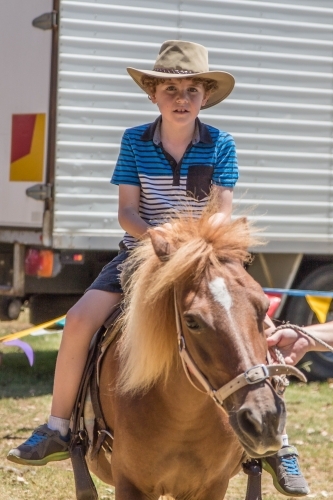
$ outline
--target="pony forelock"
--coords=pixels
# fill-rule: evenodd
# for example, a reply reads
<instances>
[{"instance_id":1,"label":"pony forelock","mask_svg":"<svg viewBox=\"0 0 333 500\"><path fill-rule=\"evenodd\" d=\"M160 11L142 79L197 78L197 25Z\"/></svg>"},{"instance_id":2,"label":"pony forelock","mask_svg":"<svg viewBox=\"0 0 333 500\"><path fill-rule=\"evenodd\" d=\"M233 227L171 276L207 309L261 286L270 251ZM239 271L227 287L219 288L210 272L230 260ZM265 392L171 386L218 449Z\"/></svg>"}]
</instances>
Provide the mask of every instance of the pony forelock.
<instances>
[{"instance_id":1,"label":"pony forelock","mask_svg":"<svg viewBox=\"0 0 333 500\"><path fill-rule=\"evenodd\" d=\"M118 348L120 360L120 375L117 389L123 393L147 392L157 381L166 381L173 363L177 361L177 341L174 304L174 290L180 284L200 278L209 266L220 267L224 261L233 261L248 262L251 257L247 249L262 243L255 235L255 231L244 217L215 227L209 219L214 212L211 204L199 219L188 213L173 219L170 224L163 226L163 236L169 244L171 251L169 258L160 260L157 256L150 238L145 238L131 254L126 262L126 274L131 274L125 286L125 312L123 318L123 332Z\"/></svg>"}]
</instances>

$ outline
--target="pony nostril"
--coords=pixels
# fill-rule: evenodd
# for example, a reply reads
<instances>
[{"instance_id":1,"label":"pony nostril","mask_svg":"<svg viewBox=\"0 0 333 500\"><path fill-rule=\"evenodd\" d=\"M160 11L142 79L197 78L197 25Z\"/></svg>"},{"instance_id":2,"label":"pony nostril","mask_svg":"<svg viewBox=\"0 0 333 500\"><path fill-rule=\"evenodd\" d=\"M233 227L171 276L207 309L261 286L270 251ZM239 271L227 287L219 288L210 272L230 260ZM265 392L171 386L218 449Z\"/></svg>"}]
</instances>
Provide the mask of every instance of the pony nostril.
<instances>
[{"instance_id":1,"label":"pony nostril","mask_svg":"<svg viewBox=\"0 0 333 500\"><path fill-rule=\"evenodd\" d=\"M247 407L240 409L237 415L238 423L240 427L246 434L255 435L261 435L263 430L263 424L261 416L259 412L256 412Z\"/></svg>"}]
</instances>

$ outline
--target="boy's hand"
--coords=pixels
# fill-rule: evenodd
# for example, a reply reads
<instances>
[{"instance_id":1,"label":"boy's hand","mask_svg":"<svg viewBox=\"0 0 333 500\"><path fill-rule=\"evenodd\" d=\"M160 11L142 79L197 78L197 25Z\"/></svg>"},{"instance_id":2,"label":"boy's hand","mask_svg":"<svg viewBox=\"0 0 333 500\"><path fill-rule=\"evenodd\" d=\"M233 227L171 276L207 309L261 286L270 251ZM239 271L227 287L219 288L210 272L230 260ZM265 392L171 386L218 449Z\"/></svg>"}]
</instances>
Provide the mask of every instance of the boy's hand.
<instances>
[{"instance_id":1,"label":"boy's hand","mask_svg":"<svg viewBox=\"0 0 333 500\"><path fill-rule=\"evenodd\" d=\"M172 224L170 223L163 223L165 224L154 227L154 230L156 230L162 233L168 233L172 228Z\"/></svg>"},{"instance_id":2,"label":"boy's hand","mask_svg":"<svg viewBox=\"0 0 333 500\"><path fill-rule=\"evenodd\" d=\"M291 328L287 328L277 332L271 336L267 338L268 347L276 346L281 352L285 359L286 364L295 365L305 354L309 349L311 345L311 340L307 337L301 333L297 332ZM271 353L274 358L274 352L272 351Z\"/></svg>"},{"instance_id":3,"label":"boy's hand","mask_svg":"<svg viewBox=\"0 0 333 500\"><path fill-rule=\"evenodd\" d=\"M222 212L220 212L213 214L209 219L209 223L214 227L220 227L223 223L228 222L230 222L230 214L226 214Z\"/></svg>"}]
</instances>

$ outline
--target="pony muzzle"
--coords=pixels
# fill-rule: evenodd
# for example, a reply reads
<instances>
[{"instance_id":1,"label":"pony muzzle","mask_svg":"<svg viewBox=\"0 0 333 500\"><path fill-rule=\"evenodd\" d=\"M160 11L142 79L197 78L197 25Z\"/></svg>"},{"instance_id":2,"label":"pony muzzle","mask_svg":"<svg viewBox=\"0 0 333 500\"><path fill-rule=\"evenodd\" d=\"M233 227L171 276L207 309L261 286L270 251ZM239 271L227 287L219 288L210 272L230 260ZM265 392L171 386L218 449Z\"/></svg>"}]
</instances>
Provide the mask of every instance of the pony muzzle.
<instances>
[{"instance_id":1,"label":"pony muzzle","mask_svg":"<svg viewBox=\"0 0 333 500\"><path fill-rule=\"evenodd\" d=\"M235 412L231 422L236 431L237 435L246 451L251 457L258 458L272 454L279 450L282 444L282 436L286 420L286 413L285 404L282 398L272 392L267 382L263 388L264 392L259 400L257 396L252 401L251 394L249 394L242 406ZM273 405L267 408L267 401L269 401L265 394L265 390L269 390L274 399Z\"/></svg>"}]
</instances>

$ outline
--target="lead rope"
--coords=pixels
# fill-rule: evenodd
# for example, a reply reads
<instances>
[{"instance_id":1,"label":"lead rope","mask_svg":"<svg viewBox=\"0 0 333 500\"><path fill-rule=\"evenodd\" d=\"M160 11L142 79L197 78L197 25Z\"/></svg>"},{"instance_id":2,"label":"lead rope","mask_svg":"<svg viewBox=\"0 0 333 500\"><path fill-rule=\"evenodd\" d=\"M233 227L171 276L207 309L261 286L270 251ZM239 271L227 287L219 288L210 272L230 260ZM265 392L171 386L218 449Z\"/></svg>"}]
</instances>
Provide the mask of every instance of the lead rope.
<instances>
[{"instance_id":1,"label":"lead rope","mask_svg":"<svg viewBox=\"0 0 333 500\"><path fill-rule=\"evenodd\" d=\"M272 382L277 394L280 396L284 395L285 390L289 385L289 381L286 375L276 375L272 377ZM286 365L284 358L281 352L274 345L274 347L270 349L273 350L276 358L279 364ZM267 360L269 364L273 364L273 360L271 355L269 351L268 350L267 356Z\"/></svg>"},{"instance_id":2,"label":"lead rope","mask_svg":"<svg viewBox=\"0 0 333 500\"><path fill-rule=\"evenodd\" d=\"M281 330L290 328L298 332L302 333L302 334L311 338L316 342L320 344L330 351L333 352L333 347L328 344L324 341L320 339L315 335L307 331L301 327L297 325L291 324L287 322L277 327L274 331L271 335L272 335ZM279 350L274 345L273 349L277 349L277 350L282 357L283 359L283 357Z\"/></svg>"},{"instance_id":3,"label":"lead rope","mask_svg":"<svg viewBox=\"0 0 333 500\"><path fill-rule=\"evenodd\" d=\"M285 375L282 375L278 376L274 376L273 379L274 386L276 391L279 396L282 396L289 385L289 381ZM281 364L286 365L285 360L282 354L279 349L275 346L269 349L274 352L275 357L279 364ZM269 351L268 350L267 357L268 363L273 363L273 360L271 355ZM276 332L278 330L275 330L272 334Z\"/></svg>"}]
</instances>

